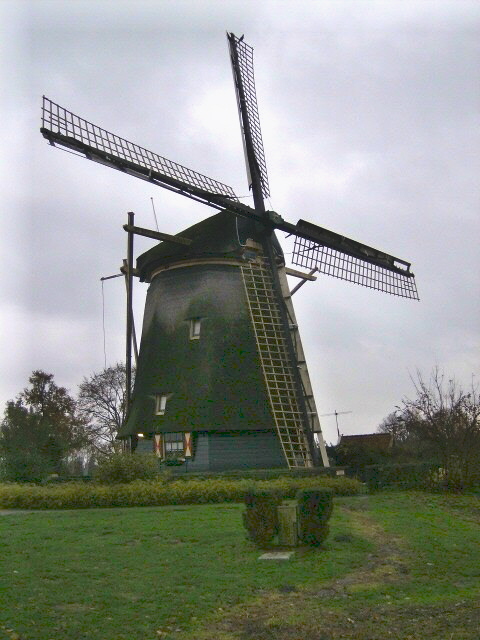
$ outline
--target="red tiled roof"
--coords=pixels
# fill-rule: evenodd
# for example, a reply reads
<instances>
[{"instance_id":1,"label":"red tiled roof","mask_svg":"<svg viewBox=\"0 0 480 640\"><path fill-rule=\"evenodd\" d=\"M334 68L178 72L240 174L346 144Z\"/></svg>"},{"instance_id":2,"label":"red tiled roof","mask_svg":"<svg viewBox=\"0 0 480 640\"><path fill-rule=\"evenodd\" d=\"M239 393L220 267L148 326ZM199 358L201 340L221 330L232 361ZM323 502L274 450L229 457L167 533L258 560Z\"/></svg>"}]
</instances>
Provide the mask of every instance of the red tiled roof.
<instances>
[{"instance_id":1,"label":"red tiled roof","mask_svg":"<svg viewBox=\"0 0 480 640\"><path fill-rule=\"evenodd\" d=\"M357 448L358 447L380 451L385 451L391 448L393 443L393 438L392 434L384 433L376 433L372 434L348 435L346 436L342 435L339 444Z\"/></svg>"}]
</instances>

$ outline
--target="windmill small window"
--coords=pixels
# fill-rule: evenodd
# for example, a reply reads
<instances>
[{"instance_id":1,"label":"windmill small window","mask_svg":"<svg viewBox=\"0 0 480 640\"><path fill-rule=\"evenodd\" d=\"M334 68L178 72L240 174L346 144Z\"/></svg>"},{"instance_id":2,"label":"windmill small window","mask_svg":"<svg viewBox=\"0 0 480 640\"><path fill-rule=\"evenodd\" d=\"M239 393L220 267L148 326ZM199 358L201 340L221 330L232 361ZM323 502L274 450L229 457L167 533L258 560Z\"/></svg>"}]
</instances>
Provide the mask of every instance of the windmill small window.
<instances>
[{"instance_id":1,"label":"windmill small window","mask_svg":"<svg viewBox=\"0 0 480 640\"><path fill-rule=\"evenodd\" d=\"M190 319L190 339L193 340L197 339L197 341L200 337L201 327L201 318L197 317L198 318L194 318Z\"/></svg>"},{"instance_id":2,"label":"windmill small window","mask_svg":"<svg viewBox=\"0 0 480 640\"><path fill-rule=\"evenodd\" d=\"M165 433L164 435L165 459L179 458L184 456L184 434L181 432L173 432L169 433Z\"/></svg>"},{"instance_id":3,"label":"windmill small window","mask_svg":"<svg viewBox=\"0 0 480 640\"><path fill-rule=\"evenodd\" d=\"M171 394L156 394L155 399L155 414L158 415L165 415L167 401L169 398Z\"/></svg>"}]
</instances>

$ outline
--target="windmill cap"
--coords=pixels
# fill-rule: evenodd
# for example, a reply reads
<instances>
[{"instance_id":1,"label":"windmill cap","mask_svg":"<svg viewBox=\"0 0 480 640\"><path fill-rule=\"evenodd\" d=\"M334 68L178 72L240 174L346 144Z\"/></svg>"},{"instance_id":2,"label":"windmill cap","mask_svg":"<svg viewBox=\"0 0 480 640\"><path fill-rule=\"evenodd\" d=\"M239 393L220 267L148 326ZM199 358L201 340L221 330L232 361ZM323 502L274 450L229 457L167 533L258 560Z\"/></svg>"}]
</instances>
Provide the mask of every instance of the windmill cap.
<instances>
[{"instance_id":1,"label":"windmill cap","mask_svg":"<svg viewBox=\"0 0 480 640\"><path fill-rule=\"evenodd\" d=\"M165 242L160 243L138 257L136 264L141 281L150 281L153 272L159 268L174 263L185 262L202 259L228 259L241 260L249 240L256 242L261 242L263 237L263 229L260 224L252 220L235 216L228 212L222 211L182 231L176 235L180 237L191 239L192 243L188 246ZM274 245L276 253L283 257L283 253L277 240L274 235Z\"/></svg>"}]
</instances>

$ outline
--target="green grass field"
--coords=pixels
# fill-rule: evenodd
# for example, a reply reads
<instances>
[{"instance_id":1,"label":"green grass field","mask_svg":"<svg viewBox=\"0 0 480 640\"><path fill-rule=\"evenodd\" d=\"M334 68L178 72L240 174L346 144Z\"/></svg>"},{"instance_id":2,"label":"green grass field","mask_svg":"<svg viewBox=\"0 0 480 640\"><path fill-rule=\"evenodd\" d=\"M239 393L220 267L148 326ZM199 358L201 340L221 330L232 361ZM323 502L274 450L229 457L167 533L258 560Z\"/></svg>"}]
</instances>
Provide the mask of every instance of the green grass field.
<instances>
[{"instance_id":1,"label":"green grass field","mask_svg":"<svg viewBox=\"0 0 480 640\"><path fill-rule=\"evenodd\" d=\"M290 561L258 561L260 551L246 540L241 523L242 505L226 504L194 506L16 513L0 517L0 640L154 640L160 638L176 640L379 640L384 638L433 640L479 640L480 550L479 544L480 502L477 496L445 496L416 493L388 493L336 499L330 535L322 550L298 550Z\"/></svg>"}]
</instances>

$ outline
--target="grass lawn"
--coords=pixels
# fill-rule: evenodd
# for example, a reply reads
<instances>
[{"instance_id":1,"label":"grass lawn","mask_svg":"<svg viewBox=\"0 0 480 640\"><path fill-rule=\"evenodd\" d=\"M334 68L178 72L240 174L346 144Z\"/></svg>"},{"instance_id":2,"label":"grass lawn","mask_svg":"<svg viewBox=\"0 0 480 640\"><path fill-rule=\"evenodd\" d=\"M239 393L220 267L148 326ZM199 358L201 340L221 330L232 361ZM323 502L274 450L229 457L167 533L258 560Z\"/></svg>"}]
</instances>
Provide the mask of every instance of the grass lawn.
<instances>
[{"instance_id":1,"label":"grass lawn","mask_svg":"<svg viewBox=\"0 0 480 640\"><path fill-rule=\"evenodd\" d=\"M156 640L160 638L176 640L381 640L385 638L429 640L477 640L480 636L480 593L479 498L474 496L461 497L408 493L387 493L336 499L330 535L322 550L300 550L289 562L258 561L259 551L246 540L241 524L242 505L222 504L218 505L17 513L0 517L0 640Z\"/></svg>"}]
</instances>

